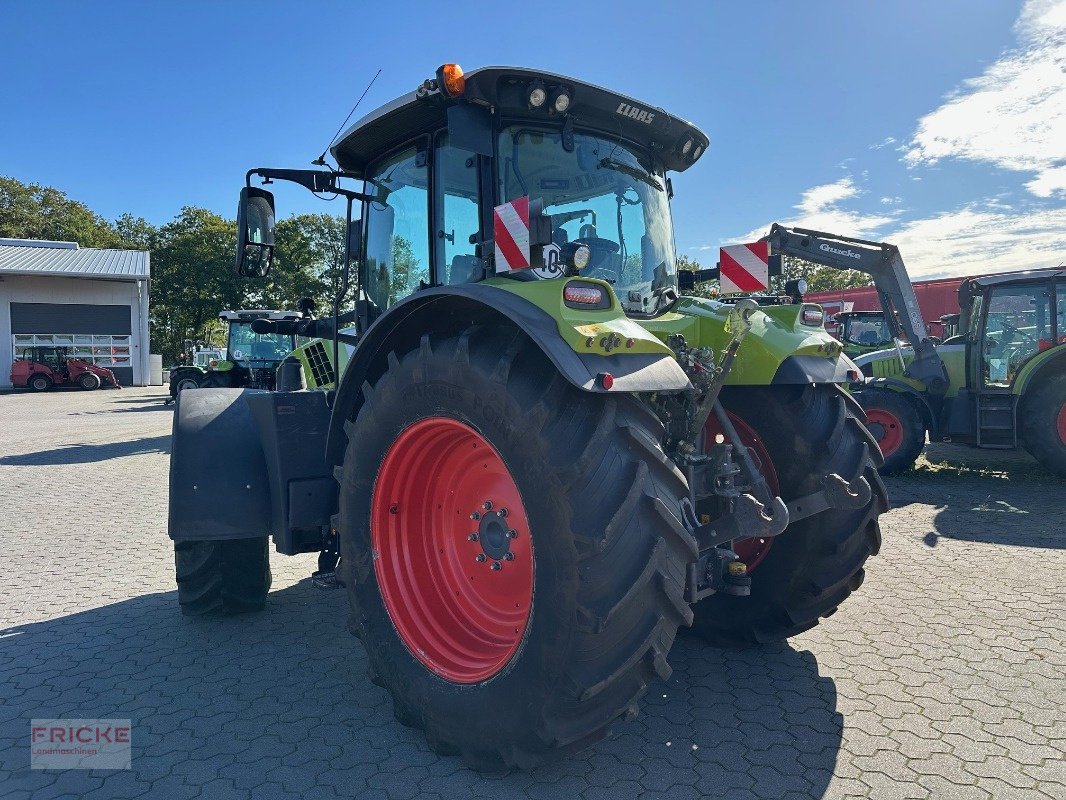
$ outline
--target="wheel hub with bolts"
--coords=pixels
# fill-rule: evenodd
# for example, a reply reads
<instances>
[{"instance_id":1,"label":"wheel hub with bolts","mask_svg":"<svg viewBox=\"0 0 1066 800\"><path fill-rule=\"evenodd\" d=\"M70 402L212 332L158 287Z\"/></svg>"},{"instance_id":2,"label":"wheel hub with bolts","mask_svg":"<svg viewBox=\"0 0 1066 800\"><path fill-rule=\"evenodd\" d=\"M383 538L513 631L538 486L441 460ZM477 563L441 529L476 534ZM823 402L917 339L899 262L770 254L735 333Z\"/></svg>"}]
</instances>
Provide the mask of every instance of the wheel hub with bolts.
<instances>
[{"instance_id":1,"label":"wheel hub with bolts","mask_svg":"<svg viewBox=\"0 0 1066 800\"><path fill-rule=\"evenodd\" d=\"M479 509L471 514L471 519L478 522L478 530L470 534L468 539L480 547L474 558L481 563L488 562L492 570L497 571L502 570L503 562L514 561L515 555L511 550L511 542L518 537L518 531L510 527L507 521L508 511L504 506L495 510L492 501L486 500Z\"/></svg>"}]
</instances>

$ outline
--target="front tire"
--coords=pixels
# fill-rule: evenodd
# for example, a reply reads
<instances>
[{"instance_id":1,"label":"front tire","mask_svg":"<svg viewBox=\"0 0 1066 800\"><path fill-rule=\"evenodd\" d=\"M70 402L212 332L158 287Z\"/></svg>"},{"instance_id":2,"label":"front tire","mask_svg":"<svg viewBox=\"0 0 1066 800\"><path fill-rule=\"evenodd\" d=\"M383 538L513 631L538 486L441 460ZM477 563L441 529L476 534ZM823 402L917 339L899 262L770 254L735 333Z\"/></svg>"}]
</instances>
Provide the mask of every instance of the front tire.
<instances>
[{"instance_id":1,"label":"front tire","mask_svg":"<svg viewBox=\"0 0 1066 800\"><path fill-rule=\"evenodd\" d=\"M726 389L721 398L729 413L745 423L737 428L758 462L768 457L770 465L760 464L763 474L787 502L820 490L822 477L834 472L851 481L861 474L873 489L871 499L865 507L848 511L828 510L792 524L761 551L748 540L736 548L737 554L757 553L757 563L751 570L751 596L712 595L696 604L694 629L704 640L717 645L740 645L784 639L810 629L832 613L863 582L865 561L879 551L881 539L878 517L888 509L887 491L876 469L881 461L877 446L862 423L861 410L836 386L813 386Z\"/></svg>"},{"instance_id":2,"label":"front tire","mask_svg":"<svg viewBox=\"0 0 1066 800\"><path fill-rule=\"evenodd\" d=\"M101 381L100 377L92 373L83 373L78 382L81 389L88 391L92 391L100 388L101 385Z\"/></svg>"},{"instance_id":3,"label":"front tire","mask_svg":"<svg viewBox=\"0 0 1066 800\"><path fill-rule=\"evenodd\" d=\"M179 605L183 614L189 616L248 613L262 611L272 580L269 564L269 537L256 537L221 541L174 541L176 575Z\"/></svg>"},{"instance_id":4,"label":"front tire","mask_svg":"<svg viewBox=\"0 0 1066 800\"><path fill-rule=\"evenodd\" d=\"M880 469L881 475L894 475L911 468L925 446L926 430L920 413L913 402L900 392L877 388L865 388L856 393L856 399L866 413L867 418L866 425L876 441L884 459L884 463Z\"/></svg>"},{"instance_id":5,"label":"front tire","mask_svg":"<svg viewBox=\"0 0 1066 800\"><path fill-rule=\"evenodd\" d=\"M1066 375L1059 375L1051 378L1035 389L1023 399L1023 413L1019 414L1022 441L1026 450L1050 471L1061 477L1066 477Z\"/></svg>"},{"instance_id":6,"label":"front tire","mask_svg":"<svg viewBox=\"0 0 1066 800\"><path fill-rule=\"evenodd\" d=\"M473 328L457 338L423 339L420 348L399 358L390 353L387 371L372 385L364 384L365 400L355 420L346 424L349 442L342 469L338 526L355 631L366 645L372 679L390 692L398 721L422 729L436 752L459 755L477 770L524 768L577 750L607 736L614 720L631 716L650 683L671 673L666 659L679 625L690 623L692 613L683 600L686 564L695 558L695 544L677 517L687 482L662 451L660 421L632 397L588 394L571 387L524 334L503 328ZM508 506L507 525L513 525L513 561L493 550L505 541L472 516L495 514L502 502Z\"/></svg>"}]
</instances>

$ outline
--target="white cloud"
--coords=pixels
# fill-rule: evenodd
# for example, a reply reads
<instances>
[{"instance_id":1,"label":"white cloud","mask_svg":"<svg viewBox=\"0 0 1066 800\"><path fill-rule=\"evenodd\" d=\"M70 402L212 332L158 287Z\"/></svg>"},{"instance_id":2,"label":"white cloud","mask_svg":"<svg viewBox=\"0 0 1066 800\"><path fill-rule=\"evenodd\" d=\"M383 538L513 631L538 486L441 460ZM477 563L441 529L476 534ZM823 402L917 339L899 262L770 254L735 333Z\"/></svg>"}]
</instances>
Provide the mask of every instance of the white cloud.
<instances>
[{"instance_id":1,"label":"white cloud","mask_svg":"<svg viewBox=\"0 0 1066 800\"><path fill-rule=\"evenodd\" d=\"M1015 26L1019 48L1006 52L977 77L966 82L945 103L921 119L903 157L908 165L931 164L952 157L986 163L1005 169L1033 172L1037 176L1025 186L1033 193L1044 198L1059 193L1066 195L1066 170L1063 143L1066 138L1066 0L1028 0Z\"/></svg>"},{"instance_id":2,"label":"white cloud","mask_svg":"<svg viewBox=\"0 0 1066 800\"><path fill-rule=\"evenodd\" d=\"M897 140L893 136L889 136L885 138L885 139L878 143L867 146L869 150L877 150L882 149L896 143Z\"/></svg>"},{"instance_id":3,"label":"white cloud","mask_svg":"<svg viewBox=\"0 0 1066 800\"><path fill-rule=\"evenodd\" d=\"M794 207L799 213L790 218L775 220L783 225L835 232L848 232L848 235L861 237L872 236L877 230L895 219L895 214L865 214L842 207L844 201L852 200L865 193L855 185L850 175L832 183L815 186L803 192L799 203ZM770 227L768 223L740 237L735 241L753 241L766 234Z\"/></svg>"},{"instance_id":4,"label":"white cloud","mask_svg":"<svg viewBox=\"0 0 1066 800\"><path fill-rule=\"evenodd\" d=\"M899 246L912 279L977 274L1056 266L1066 260L1066 242L1062 236L1066 226L1066 208L1038 210L1023 214L1006 213L993 206L973 205L911 221L886 234L885 239Z\"/></svg>"},{"instance_id":5,"label":"white cloud","mask_svg":"<svg viewBox=\"0 0 1066 800\"><path fill-rule=\"evenodd\" d=\"M1037 197L1048 198L1055 194L1061 194L1066 195L1066 166L1060 166L1041 171L1037 177L1025 184L1026 188Z\"/></svg>"}]
</instances>

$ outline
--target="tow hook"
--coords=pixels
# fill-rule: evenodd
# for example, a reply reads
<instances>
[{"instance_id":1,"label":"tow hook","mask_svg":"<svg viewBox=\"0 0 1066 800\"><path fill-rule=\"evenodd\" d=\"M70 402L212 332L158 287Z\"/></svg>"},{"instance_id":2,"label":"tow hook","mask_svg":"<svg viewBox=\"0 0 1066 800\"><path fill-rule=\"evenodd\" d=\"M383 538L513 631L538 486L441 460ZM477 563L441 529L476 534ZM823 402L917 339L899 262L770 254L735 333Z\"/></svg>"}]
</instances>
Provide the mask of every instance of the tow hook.
<instances>
[{"instance_id":1,"label":"tow hook","mask_svg":"<svg viewBox=\"0 0 1066 800\"><path fill-rule=\"evenodd\" d=\"M863 507L871 500L872 490L867 480L860 475L850 482L838 474L832 473L823 478L824 490L790 501L787 505L790 521L794 522L812 516L828 509L841 510L851 510ZM865 456L860 463L865 463Z\"/></svg>"}]
</instances>

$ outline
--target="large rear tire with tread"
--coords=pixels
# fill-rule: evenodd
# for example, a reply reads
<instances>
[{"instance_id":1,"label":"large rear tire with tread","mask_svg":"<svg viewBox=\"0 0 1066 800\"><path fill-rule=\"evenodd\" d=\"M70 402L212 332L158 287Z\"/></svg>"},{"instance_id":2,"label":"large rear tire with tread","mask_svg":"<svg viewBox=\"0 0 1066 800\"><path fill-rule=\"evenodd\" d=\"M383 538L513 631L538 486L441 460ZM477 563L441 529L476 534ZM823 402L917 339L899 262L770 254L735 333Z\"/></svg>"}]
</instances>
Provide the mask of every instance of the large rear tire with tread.
<instances>
[{"instance_id":1,"label":"large rear tire with tread","mask_svg":"<svg viewBox=\"0 0 1066 800\"><path fill-rule=\"evenodd\" d=\"M679 521L679 505L687 493L686 480L661 450L662 425L654 414L632 397L585 393L571 386L526 336L511 327L472 327L459 336L423 337L420 347L400 356L389 353L387 370L372 384L363 384L364 403L345 427L349 441L340 475L339 522L343 574L352 604L352 627L367 649L371 679L391 694L397 721L424 730L431 747L440 754L459 755L476 770L526 768L580 749L607 736L614 721L635 715L638 701L653 681L670 675L667 657L679 626L691 623L691 610L684 601L685 567L695 556L695 542ZM484 465L451 472L462 487L440 480L431 464L453 465L456 453L425 435L466 430L466 448L489 445L518 495L527 530L512 531L518 545L528 535L526 573L519 561L473 559L478 543L466 531L480 525L453 498ZM478 614L461 612L469 581L518 580L529 575L530 601L504 660L468 672L466 662L446 660L448 627L484 640ZM436 565L406 596L403 609L390 604L388 589L429 559ZM453 542L438 538L441 553L454 550L462 559L436 567L437 545L419 550L418 531L448 531L448 520L455 520ZM402 522L394 529L411 562L371 545L382 540L390 513ZM454 572L455 603L436 603L430 589L448 569ZM397 458L412 466L407 481L395 481ZM426 654L433 647L445 654L439 664ZM411 619L409 606L425 609Z\"/></svg>"},{"instance_id":2,"label":"large rear tire with tread","mask_svg":"<svg viewBox=\"0 0 1066 800\"><path fill-rule=\"evenodd\" d=\"M216 614L235 614L262 611L272 580L269 564L269 537L257 537L222 541L178 541L174 542L178 599L182 613L189 616Z\"/></svg>"},{"instance_id":3,"label":"large rear tire with tread","mask_svg":"<svg viewBox=\"0 0 1066 800\"><path fill-rule=\"evenodd\" d=\"M888 509L887 491L877 469L882 459L876 443L863 425L862 411L848 395L833 386L731 388L723 391L723 404L757 433L772 460L781 497L787 502L822 489L821 477L834 472L850 480L863 475L873 490L867 506L851 511L828 510L792 524L776 538L752 573L750 597L715 594L695 604L694 631L708 642L718 645L743 645L783 639L808 630L830 615L863 582L865 561L879 551L881 540L878 517Z\"/></svg>"},{"instance_id":4,"label":"large rear tire with tread","mask_svg":"<svg viewBox=\"0 0 1066 800\"><path fill-rule=\"evenodd\" d=\"M903 393L882 388L868 388L856 393L856 399L867 415L867 427L873 435L885 461L879 470L882 475L894 475L911 468L925 447L926 429L921 414L913 401L909 400Z\"/></svg>"},{"instance_id":5,"label":"large rear tire with tread","mask_svg":"<svg viewBox=\"0 0 1066 800\"><path fill-rule=\"evenodd\" d=\"M1020 419L1020 437L1027 451L1050 471L1061 477L1066 477L1066 375L1057 375L1043 382L1023 398Z\"/></svg>"}]
</instances>

